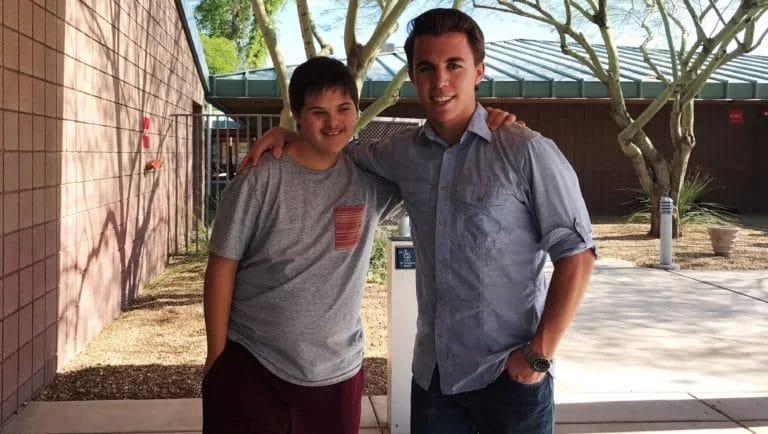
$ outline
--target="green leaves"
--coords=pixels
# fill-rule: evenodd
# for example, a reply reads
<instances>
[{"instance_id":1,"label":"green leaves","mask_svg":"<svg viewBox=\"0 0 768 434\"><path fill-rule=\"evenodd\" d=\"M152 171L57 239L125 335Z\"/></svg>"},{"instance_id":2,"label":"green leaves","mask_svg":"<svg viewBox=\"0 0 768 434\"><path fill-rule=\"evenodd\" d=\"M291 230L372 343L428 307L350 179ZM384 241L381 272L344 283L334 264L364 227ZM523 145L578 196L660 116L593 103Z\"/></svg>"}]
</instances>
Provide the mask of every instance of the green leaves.
<instances>
[{"instance_id":1,"label":"green leaves","mask_svg":"<svg viewBox=\"0 0 768 434\"><path fill-rule=\"evenodd\" d=\"M267 54L267 50L265 41L256 25L251 0L202 0L194 10L194 16L201 31L212 40L217 39L226 39L234 46L237 60L234 68L230 68L230 57L229 48L225 48L227 52L211 59L207 50L206 57L212 74L217 74L246 69L253 69L263 66ZM284 4L286 0L265 0L265 9L270 17ZM226 69L222 72L213 72L214 68L210 68L212 62ZM223 42L216 42L218 48L224 48Z\"/></svg>"},{"instance_id":2,"label":"green leaves","mask_svg":"<svg viewBox=\"0 0 768 434\"><path fill-rule=\"evenodd\" d=\"M223 37L210 37L205 35L201 35L201 42L210 74L215 75L228 73L237 71L240 62L236 47L233 41Z\"/></svg>"}]
</instances>

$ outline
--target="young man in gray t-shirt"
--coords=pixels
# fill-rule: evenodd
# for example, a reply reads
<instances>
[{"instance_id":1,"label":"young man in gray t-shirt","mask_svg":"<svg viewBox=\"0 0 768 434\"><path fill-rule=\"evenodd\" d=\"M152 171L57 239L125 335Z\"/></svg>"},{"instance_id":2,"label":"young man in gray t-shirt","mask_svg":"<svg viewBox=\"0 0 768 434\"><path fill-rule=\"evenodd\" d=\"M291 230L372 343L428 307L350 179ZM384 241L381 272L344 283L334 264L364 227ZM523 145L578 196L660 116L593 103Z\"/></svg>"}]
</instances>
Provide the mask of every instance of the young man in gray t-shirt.
<instances>
[{"instance_id":1,"label":"young man in gray t-shirt","mask_svg":"<svg viewBox=\"0 0 768 434\"><path fill-rule=\"evenodd\" d=\"M290 85L291 109L300 126L297 141L285 152L290 157L278 160L267 156L258 170L251 169L237 176L223 193L209 246L210 256L206 273L204 299L208 349L203 382L203 419L205 432L314 433L358 433L364 380L362 371L363 343L360 310L374 231L380 217L400 201L396 186L356 167L349 156L341 152L351 138L357 118L358 97L355 81L344 64L329 58L313 58L295 69Z\"/></svg>"}]
</instances>

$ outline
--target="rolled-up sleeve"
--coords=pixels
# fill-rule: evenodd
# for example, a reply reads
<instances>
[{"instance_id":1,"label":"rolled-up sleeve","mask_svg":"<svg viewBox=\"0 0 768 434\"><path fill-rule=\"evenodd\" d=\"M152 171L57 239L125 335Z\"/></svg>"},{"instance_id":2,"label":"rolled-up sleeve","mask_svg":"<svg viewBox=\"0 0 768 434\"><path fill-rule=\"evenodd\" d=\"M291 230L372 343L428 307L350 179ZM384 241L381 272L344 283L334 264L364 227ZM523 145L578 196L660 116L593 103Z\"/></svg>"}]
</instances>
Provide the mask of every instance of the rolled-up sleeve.
<instances>
[{"instance_id":1,"label":"rolled-up sleeve","mask_svg":"<svg viewBox=\"0 0 768 434\"><path fill-rule=\"evenodd\" d=\"M578 179L571 165L557 147L554 142L539 135L529 138L527 158L523 163L529 190L532 209L538 226L540 237L540 248L548 253L553 263L561 258L577 254L587 249L591 249L597 257L597 247L592 237L590 218L581 192Z\"/></svg>"}]
</instances>

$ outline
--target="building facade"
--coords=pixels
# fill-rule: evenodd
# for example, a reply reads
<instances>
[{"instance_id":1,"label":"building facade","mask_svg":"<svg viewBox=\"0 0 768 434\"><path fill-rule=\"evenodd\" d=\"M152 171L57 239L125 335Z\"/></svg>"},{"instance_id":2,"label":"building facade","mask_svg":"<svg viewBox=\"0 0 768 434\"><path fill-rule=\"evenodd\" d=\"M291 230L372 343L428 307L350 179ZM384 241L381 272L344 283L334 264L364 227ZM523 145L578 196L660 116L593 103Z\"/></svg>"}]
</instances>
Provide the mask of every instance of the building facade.
<instances>
[{"instance_id":1,"label":"building facade","mask_svg":"<svg viewBox=\"0 0 768 434\"><path fill-rule=\"evenodd\" d=\"M203 82L183 26L184 18L175 0L2 0L0 27L0 153L0 247L1 338L0 387L2 402L0 417L3 423L54 375L56 371L103 329L150 279L164 269L168 254L182 244L191 215L192 125L171 115L200 112L204 99Z\"/></svg>"}]
</instances>

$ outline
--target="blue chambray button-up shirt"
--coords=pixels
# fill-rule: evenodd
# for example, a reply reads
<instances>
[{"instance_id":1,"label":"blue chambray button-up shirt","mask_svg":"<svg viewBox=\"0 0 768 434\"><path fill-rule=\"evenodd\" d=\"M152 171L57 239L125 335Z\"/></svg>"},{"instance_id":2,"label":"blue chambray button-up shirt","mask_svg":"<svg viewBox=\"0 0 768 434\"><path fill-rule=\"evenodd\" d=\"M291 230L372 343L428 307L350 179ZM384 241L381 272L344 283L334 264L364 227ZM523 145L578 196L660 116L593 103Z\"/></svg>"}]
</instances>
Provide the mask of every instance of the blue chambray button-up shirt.
<instances>
[{"instance_id":1,"label":"blue chambray button-up shirt","mask_svg":"<svg viewBox=\"0 0 768 434\"><path fill-rule=\"evenodd\" d=\"M553 261L595 247L591 234L590 220L573 169L552 141L529 129L516 125L491 132L486 125L487 111L478 104L471 120L459 143L450 147L436 135L429 125L398 134L379 142L358 144L351 152L359 165L397 183L400 187L411 222L413 240L417 253L416 285L419 312L413 363L414 380L423 388L428 389L435 366L439 366L442 393L453 394L479 389L494 381L502 372L509 353L532 338L541 317L548 288L543 270L548 252Z\"/></svg>"}]
</instances>

